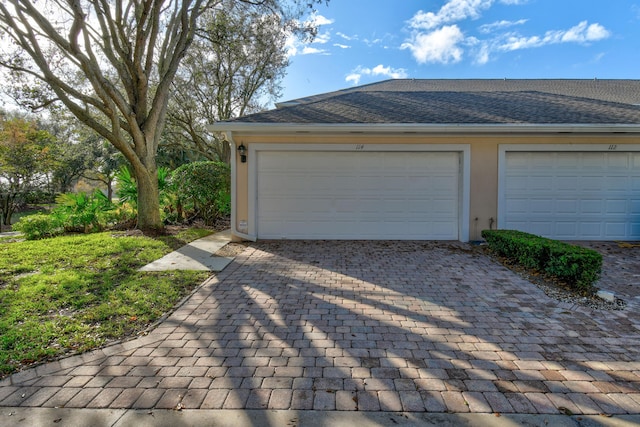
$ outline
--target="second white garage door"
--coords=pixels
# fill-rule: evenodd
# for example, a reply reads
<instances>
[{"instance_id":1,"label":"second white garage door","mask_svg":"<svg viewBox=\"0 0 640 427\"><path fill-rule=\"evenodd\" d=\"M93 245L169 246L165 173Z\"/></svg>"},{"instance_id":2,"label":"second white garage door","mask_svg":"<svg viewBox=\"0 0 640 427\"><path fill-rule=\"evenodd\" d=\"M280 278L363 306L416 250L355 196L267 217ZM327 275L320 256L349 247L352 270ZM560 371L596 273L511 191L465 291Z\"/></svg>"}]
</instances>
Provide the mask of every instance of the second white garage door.
<instances>
[{"instance_id":1,"label":"second white garage door","mask_svg":"<svg viewBox=\"0 0 640 427\"><path fill-rule=\"evenodd\" d=\"M455 240L459 239L460 171L459 152L310 152L259 151L257 158L257 236L262 239L428 239Z\"/></svg>"},{"instance_id":2,"label":"second white garage door","mask_svg":"<svg viewBox=\"0 0 640 427\"><path fill-rule=\"evenodd\" d=\"M640 240L640 152L507 152L504 185L505 196L502 228L522 230L547 237L568 240Z\"/></svg>"}]
</instances>

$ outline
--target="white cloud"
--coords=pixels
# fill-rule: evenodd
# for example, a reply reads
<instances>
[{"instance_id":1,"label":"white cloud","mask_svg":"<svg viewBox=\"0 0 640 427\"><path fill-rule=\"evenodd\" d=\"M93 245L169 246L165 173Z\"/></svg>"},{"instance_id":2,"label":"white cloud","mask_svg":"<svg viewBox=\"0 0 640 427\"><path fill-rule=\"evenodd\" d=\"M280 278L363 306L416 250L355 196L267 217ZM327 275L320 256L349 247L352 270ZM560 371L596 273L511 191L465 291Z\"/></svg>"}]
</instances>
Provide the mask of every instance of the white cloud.
<instances>
[{"instance_id":1,"label":"white cloud","mask_svg":"<svg viewBox=\"0 0 640 427\"><path fill-rule=\"evenodd\" d=\"M610 32L604 27L597 23L589 25L587 21L583 21L568 30L547 31L544 36L537 36L525 37L517 35L509 35L504 43L499 45L498 49L504 51L511 51L530 48L535 48L553 44L566 43L587 43L604 39L610 37Z\"/></svg>"},{"instance_id":2,"label":"white cloud","mask_svg":"<svg viewBox=\"0 0 640 427\"><path fill-rule=\"evenodd\" d=\"M324 32L326 33L316 35L315 39L314 37L313 43L322 44L329 42L331 37L329 32Z\"/></svg>"},{"instance_id":3,"label":"white cloud","mask_svg":"<svg viewBox=\"0 0 640 427\"><path fill-rule=\"evenodd\" d=\"M482 43L476 54L476 56L474 62L479 65L483 65L489 62L490 58L490 48L488 44L486 43Z\"/></svg>"},{"instance_id":4,"label":"white cloud","mask_svg":"<svg viewBox=\"0 0 640 427\"><path fill-rule=\"evenodd\" d=\"M348 41L354 40L357 39L357 36L349 36L341 32L336 32L336 35Z\"/></svg>"},{"instance_id":5,"label":"white cloud","mask_svg":"<svg viewBox=\"0 0 640 427\"><path fill-rule=\"evenodd\" d=\"M333 46L336 47L343 49L347 49L351 48L351 46L338 43L334 43Z\"/></svg>"},{"instance_id":6,"label":"white cloud","mask_svg":"<svg viewBox=\"0 0 640 427\"><path fill-rule=\"evenodd\" d=\"M411 39L401 45L401 49L409 49L418 63L422 64L427 63L440 63L445 64L458 62L462 59L463 49L459 46L464 40L464 35L457 25L445 26L429 33L414 33Z\"/></svg>"},{"instance_id":7,"label":"white cloud","mask_svg":"<svg viewBox=\"0 0 640 427\"><path fill-rule=\"evenodd\" d=\"M347 76L345 79L346 82L355 85L359 84L360 79L362 76L361 74L357 73L353 73L348 75Z\"/></svg>"},{"instance_id":8,"label":"white cloud","mask_svg":"<svg viewBox=\"0 0 640 427\"><path fill-rule=\"evenodd\" d=\"M301 44L299 40L295 35L291 34L287 34L286 40L285 43L285 48L287 56L288 57L292 57L297 55L299 50L301 46Z\"/></svg>"},{"instance_id":9,"label":"white cloud","mask_svg":"<svg viewBox=\"0 0 640 427\"><path fill-rule=\"evenodd\" d=\"M350 74L346 76L345 81L354 85L359 84L360 80L363 76L382 76L394 79L408 78L406 70L402 68L394 68L380 64L372 68L370 68L359 66L355 68Z\"/></svg>"},{"instance_id":10,"label":"white cloud","mask_svg":"<svg viewBox=\"0 0 640 427\"><path fill-rule=\"evenodd\" d=\"M443 5L437 13L419 11L408 21L410 28L418 30L430 30L439 26L463 20L470 18L475 19L480 17L480 12L491 7L494 0L451 0Z\"/></svg>"},{"instance_id":11,"label":"white cloud","mask_svg":"<svg viewBox=\"0 0 640 427\"><path fill-rule=\"evenodd\" d=\"M501 30L515 26L526 24L525 23L529 20L525 19L519 19L521 20L513 21L502 20L490 24L486 24L479 27L479 32L487 34L499 30Z\"/></svg>"},{"instance_id":12,"label":"white cloud","mask_svg":"<svg viewBox=\"0 0 640 427\"><path fill-rule=\"evenodd\" d=\"M611 34L605 27L597 23L589 25L587 21L583 21L576 26L572 28L562 35L562 42L568 42L587 43L591 41L596 41L608 38Z\"/></svg>"},{"instance_id":13,"label":"white cloud","mask_svg":"<svg viewBox=\"0 0 640 427\"><path fill-rule=\"evenodd\" d=\"M587 44L611 37L611 32L599 23L589 24L586 20L567 30L548 31L542 35L524 36L512 29L527 23L528 19L510 20L503 20L483 25L478 28L479 33L488 36L483 40L465 34L456 22L480 18L483 12L497 3L508 5L522 5L530 0L448 0L435 12L418 11L407 23L407 30L412 34L401 44L401 49L408 49L419 64L432 63L450 64L461 61L466 53L473 56L475 64L486 64L496 52L505 52L563 43L572 43Z\"/></svg>"},{"instance_id":14,"label":"white cloud","mask_svg":"<svg viewBox=\"0 0 640 427\"><path fill-rule=\"evenodd\" d=\"M362 40L366 45L370 47L372 46L381 44L383 41L381 38L371 39L366 38Z\"/></svg>"},{"instance_id":15,"label":"white cloud","mask_svg":"<svg viewBox=\"0 0 640 427\"><path fill-rule=\"evenodd\" d=\"M335 20L327 18L321 15L315 14L314 13L307 22L315 26L328 25L329 25L335 22Z\"/></svg>"},{"instance_id":16,"label":"white cloud","mask_svg":"<svg viewBox=\"0 0 640 427\"><path fill-rule=\"evenodd\" d=\"M300 52L301 55L320 54L328 54L328 53L325 49L320 49L308 46L304 46Z\"/></svg>"}]
</instances>

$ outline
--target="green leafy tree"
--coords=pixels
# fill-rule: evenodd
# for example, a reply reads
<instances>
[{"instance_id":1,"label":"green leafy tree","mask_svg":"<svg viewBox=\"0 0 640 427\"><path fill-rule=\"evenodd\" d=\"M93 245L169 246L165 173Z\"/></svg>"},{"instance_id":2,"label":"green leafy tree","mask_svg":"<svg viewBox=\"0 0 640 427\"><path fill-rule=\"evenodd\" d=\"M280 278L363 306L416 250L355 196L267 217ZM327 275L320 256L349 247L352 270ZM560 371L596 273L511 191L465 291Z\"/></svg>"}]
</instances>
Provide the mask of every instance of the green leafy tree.
<instances>
[{"instance_id":1,"label":"green leafy tree","mask_svg":"<svg viewBox=\"0 0 640 427\"><path fill-rule=\"evenodd\" d=\"M205 159L230 163L230 147L220 135L213 135L205 130L208 124L262 110L281 94L281 82L289 64L282 32L300 30L300 21L286 19L276 14L265 14L245 3L225 0L219 8L205 12L202 17L194 41L173 82L174 96L169 105L167 135L163 142L179 153L180 149L190 151Z\"/></svg>"},{"instance_id":2,"label":"green leafy tree","mask_svg":"<svg viewBox=\"0 0 640 427\"><path fill-rule=\"evenodd\" d=\"M54 159L52 155L52 147L54 147L54 139L51 134L46 131L38 129L34 123L21 118L14 118L0 122L0 210L2 225L11 225L11 216L20 202L24 200L28 192L46 184L48 177L54 166Z\"/></svg>"},{"instance_id":3,"label":"green leafy tree","mask_svg":"<svg viewBox=\"0 0 640 427\"><path fill-rule=\"evenodd\" d=\"M223 0L130 0L116 1L94 0L5 0L0 3L0 41L2 45L0 65L8 68L15 79L13 83L15 97L24 105L34 108L61 102L71 113L119 150L132 167L138 189L138 229L157 230L162 228L159 205L156 155L164 126L174 77L194 38L198 20L206 10L219 8ZM267 15L298 16L319 0L233 0L248 4Z\"/></svg>"}]
</instances>

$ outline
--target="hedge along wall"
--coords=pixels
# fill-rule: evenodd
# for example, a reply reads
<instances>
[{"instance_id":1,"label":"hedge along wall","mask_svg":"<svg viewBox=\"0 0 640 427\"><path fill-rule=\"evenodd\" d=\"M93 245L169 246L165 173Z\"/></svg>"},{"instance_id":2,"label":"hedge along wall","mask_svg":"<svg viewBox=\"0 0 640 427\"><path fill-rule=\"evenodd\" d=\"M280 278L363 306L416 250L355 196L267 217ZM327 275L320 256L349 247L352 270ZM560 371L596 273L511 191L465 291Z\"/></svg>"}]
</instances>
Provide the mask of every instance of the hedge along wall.
<instances>
[{"instance_id":1,"label":"hedge along wall","mask_svg":"<svg viewBox=\"0 0 640 427\"><path fill-rule=\"evenodd\" d=\"M582 290L591 290L600 276L602 265L602 256L594 250L514 230L482 230L482 236L487 242L490 248L500 255L513 260L525 267L540 270L557 277L573 287Z\"/></svg>"}]
</instances>

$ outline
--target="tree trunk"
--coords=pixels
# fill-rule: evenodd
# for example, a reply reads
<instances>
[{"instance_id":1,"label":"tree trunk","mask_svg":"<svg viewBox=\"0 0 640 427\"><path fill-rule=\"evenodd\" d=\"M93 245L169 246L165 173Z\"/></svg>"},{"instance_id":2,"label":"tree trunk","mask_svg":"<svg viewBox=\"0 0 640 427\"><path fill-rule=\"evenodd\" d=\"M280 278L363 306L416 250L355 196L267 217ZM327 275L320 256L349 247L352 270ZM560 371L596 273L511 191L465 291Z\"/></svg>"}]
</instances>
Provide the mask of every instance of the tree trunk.
<instances>
[{"instance_id":1,"label":"tree trunk","mask_svg":"<svg viewBox=\"0 0 640 427\"><path fill-rule=\"evenodd\" d=\"M220 140L221 149L221 153L220 160L225 163L230 165L231 157L231 153L230 144L227 140L222 140L221 142Z\"/></svg>"},{"instance_id":2,"label":"tree trunk","mask_svg":"<svg viewBox=\"0 0 640 427\"><path fill-rule=\"evenodd\" d=\"M137 228L145 232L158 233L162 231L163 227L160 215L157 169L154 167L153 169L143 168L136 168L134 172L136 176L137 190L137 210Z\"/></svg>"},{"instance_id":3,"label":"tree trunk","mask_svg":"<svg viewBox=\"0 0 640 427\"><path fill-rule=\"evenodd\" d=\"M0 197L0 231L2 228L1 226L6 225L7 220L8 208L8 200L3 197Z\"/></svg>"},{"instance_id":4,"label":"tree trunk","mask_svg":"<svg viewBox=\"0 0 640 427\"><path fill-rule=\"evenodd\" d=\"M105 181L107 188L107 196L109 203L112 203L113 201L113 182L111 179L107 178Z\"/></svg>"},{"instance_id":5,"label":"tree trunk","mask_svg":"<svg viewBox=\"0 0 640 427\"><path fill-rule=\"evenodd\" d=\"M0 211L2 213L1 224L5 226L11 226L11 219L12 215L15 210L14 201L16 196L9 193L4 197L0 198L2 205Z\"/></svg>"}]
</instances>

